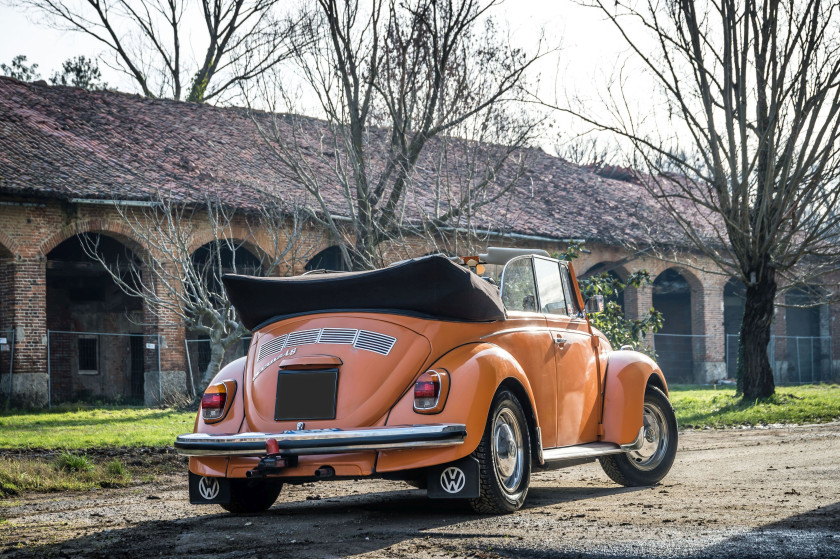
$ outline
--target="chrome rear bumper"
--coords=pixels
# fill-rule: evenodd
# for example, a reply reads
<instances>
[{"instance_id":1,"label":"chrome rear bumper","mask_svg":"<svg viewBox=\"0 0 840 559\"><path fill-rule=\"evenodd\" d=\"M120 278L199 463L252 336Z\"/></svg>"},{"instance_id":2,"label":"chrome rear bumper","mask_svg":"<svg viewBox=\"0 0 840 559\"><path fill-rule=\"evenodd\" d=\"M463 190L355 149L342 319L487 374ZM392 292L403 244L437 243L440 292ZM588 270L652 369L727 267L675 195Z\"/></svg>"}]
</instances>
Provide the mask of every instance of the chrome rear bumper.
<instances>
[{"instance_id":1,"label":"chrome rear bumper","mask_svg":"<svg viewBox=\"0 0 840 559\"><path fill-rule=\"evenodd\" d=\"M428 425L410 425L341 430L337 429L286 431L275 433L247 432L238 434L220 435L202 433L184 434L177 437L174 444L177 454L191 456L266 456L266 442L270 439L276 440L281 454L297 455L327 454L371 450L382 450L425 447L442 447L462 444L466 435L466 427L462 424L432 424Z\"/></svg>"}]
</instances>

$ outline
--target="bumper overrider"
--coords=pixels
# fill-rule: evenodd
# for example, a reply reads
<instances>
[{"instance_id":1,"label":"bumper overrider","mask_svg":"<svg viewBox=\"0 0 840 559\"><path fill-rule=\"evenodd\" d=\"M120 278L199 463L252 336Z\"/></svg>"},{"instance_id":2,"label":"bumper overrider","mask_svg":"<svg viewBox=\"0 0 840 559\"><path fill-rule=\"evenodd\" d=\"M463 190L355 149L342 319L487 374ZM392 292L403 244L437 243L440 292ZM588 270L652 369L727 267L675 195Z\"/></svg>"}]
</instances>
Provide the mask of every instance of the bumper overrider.
<instances>
[{"instance_id":1,"label":"bumper overrider","mask_svg":"<svg viewBox=\"0 0 840 559\"><path fill-rule=\"evenodd\" d=\"M462 444L467 434L465 424L429 424L425 425L409 425L355 429L322 429L285 431L274 433L251 432L224 435L201 433L184 434L177 437L174 446L178 454L189 456L266 456L268 444L284 455L303 455L326 454L372 450L384 450L426 447L444 447Z\"/></svg>"}]
</instances>

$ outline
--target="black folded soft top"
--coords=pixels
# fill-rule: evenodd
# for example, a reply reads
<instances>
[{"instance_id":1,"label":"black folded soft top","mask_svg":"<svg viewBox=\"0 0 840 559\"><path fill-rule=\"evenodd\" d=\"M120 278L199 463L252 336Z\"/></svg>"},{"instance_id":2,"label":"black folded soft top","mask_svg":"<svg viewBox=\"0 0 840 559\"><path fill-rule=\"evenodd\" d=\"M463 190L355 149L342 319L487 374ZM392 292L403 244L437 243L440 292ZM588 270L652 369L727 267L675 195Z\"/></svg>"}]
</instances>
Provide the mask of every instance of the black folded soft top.
<instances>
[{"instance_id":1,"label":"black folded soft top","mask_svg":"<svg viewBox=\"0 0 840 559\"><path fill-rule=\"evenodd\" d=\"M505 319L505 313L498 289L472 272L442 256L436 255L410 260L385 268L361 272L314 274L283 278L269 278L227 274L222 278L229 297L244 325L250 329L294 315L338 311L358 311L409 314L446 320L487 322Z\"/></svg>"}]
</instances>

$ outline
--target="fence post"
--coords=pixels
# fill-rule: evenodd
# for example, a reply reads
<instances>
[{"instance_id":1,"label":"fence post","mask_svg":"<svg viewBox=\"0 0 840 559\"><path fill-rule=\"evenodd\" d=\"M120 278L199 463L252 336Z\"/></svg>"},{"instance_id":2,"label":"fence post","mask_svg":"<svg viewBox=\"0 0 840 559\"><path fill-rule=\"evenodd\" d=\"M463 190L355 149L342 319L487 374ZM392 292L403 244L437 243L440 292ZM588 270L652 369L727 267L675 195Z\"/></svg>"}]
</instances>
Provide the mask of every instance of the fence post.
<instances>
[{"instance_id":1,"label":"fence post","mask_svg":"<svg viewBox=\"0 0 840 559\"><path fill-rule=\"evenodd\" d=\"M48 409L51 409L51 367L50 348L51 338L50 336L51 332L48 328L47 333L47 357L48 389Z\"/></svg>"},{"instance_id":2,"label":"fence post","mask_svg":"<svg viewBox=\"0 0 840 559\"><path fill-rule=\"evenodd\" d=\"M798 382L801 386L801 366L800 345L800 341L798 335L796 338L795 336L796 346L797 368L798 378L799 380Z\"/></svg>"},{"instance_id":3,"label":"fence post","mask_svg":"<svg viewBox=\"0 0 840 559\"><path fill-rule=\"evenodd\" d=\"M11 346L10 350L9 379L9 394L7 404L11 406L12 393L13 389L13 384L12 380L14 365L15 339L15 331L13 328L10 333Z\"/></svg>"},{"instance_id":4,"label":"fence post","mask_svg":"<svg viewBox=\"0 0 840 559\"><path fill-rule=\"evenodd\" d=\"M160 334L157 334L158 372L159 398L159 405L163 406L162 395L162 381L161 358L161 339Z\"/></svg>"},{"instance_id":5,"label":"fence post","mask_svg":"<svg viewBox=\"0 0 840 559\"><path fill-rule=\"evenodd\" d=\"M730 372L729 369L729 335L724 332L725 360L724 364L726 377L729 377Z\"/></svg>"}]
</instances>

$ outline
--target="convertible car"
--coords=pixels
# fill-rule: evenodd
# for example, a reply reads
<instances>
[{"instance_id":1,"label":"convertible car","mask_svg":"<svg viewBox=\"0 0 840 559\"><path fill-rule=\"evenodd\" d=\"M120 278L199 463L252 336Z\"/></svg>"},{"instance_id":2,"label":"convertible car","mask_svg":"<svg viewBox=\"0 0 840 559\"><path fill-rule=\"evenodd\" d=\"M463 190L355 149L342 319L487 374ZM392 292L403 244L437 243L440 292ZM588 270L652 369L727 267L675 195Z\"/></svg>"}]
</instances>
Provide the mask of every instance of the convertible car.
<instances>
[{"instance_id":1,"label":"convertible car","mask_svg":"<svg viewBox=\"0 0 840 559\"><path fill-rule=\"evenodd\" d=\"M224 367L204 393L193 433L178 436L174 447L189 458L189 496L194 504L218 504L230 512L256 512L271 507L285 483L368 477L400 479L427 490L429 498L462 498L481 514L517 511L525 501L532 471L598 461L611 479L626 486L654 484L664 477L672 465L677 447L677 425L663 373L652 359L627 347L614 351L604 336L589 324L587 313L603 310L603 297L596 296L584 305L572 266L539 250L490 248L486 254L454 259L439 255L422 257L372 271L349 273L311 273L286 279L225 275L224 285L243 323L254 332L247 356Z\"/></svg>"}]
</instances>

